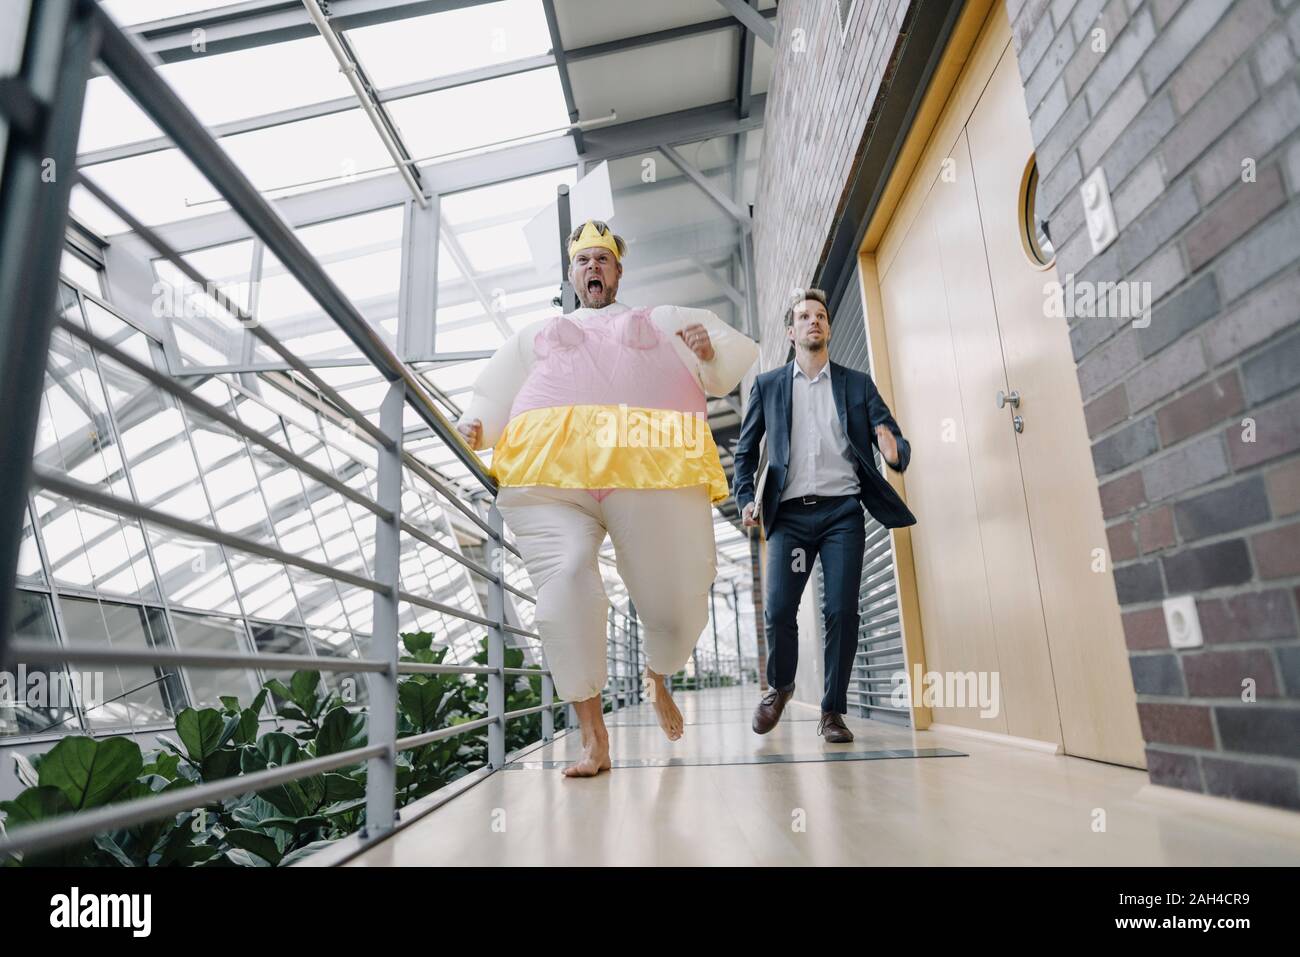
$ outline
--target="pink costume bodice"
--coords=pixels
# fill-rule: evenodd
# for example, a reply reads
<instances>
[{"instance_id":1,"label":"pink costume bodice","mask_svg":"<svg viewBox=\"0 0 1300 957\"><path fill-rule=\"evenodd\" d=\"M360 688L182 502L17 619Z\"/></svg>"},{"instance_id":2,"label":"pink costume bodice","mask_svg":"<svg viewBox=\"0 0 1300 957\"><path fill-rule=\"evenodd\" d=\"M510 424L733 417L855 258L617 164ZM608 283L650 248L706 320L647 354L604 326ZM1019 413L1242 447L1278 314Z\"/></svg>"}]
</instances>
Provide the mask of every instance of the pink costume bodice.
<instances>
[{"instance_id":1,"label":"pink costume bodice","mask_svg":"<svg viewBox=\"0 0 1300 957\"><path fill-rule=\"evenodd\" d=\"M699 383L679 357L669 335L660 330L650 317L651 309L629 309L611 316L593 314L576 319L564 316L553 317L534 338L534 364L510 407L509 419L533 409L580 405L604 405L667 409L707 416L706 397ZM601 501L611 489L592 489L588 492Z\"/></svg>"}]
</instances>

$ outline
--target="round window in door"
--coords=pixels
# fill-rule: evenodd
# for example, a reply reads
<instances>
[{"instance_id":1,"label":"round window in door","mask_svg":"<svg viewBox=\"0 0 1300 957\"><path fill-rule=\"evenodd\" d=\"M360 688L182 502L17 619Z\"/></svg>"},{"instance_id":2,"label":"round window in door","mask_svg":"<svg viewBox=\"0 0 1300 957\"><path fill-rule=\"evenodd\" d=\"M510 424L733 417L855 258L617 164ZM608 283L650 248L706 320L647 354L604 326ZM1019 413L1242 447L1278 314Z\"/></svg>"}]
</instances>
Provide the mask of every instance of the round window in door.
<instances>
[{"instance_id":1,"label":"round window in door","mask_svg":"<svg viewBox=\"0 0 1300 957\"><path fill-rule=\"evenodd\" d=\"M1042 213L1038 202L1041 185L1035 157L1031 156L1022 179L1020 202L1021 239L1027 255L1036 266L1045 267L1053 263L1055 254L1050 235L1050 224Z\"/></svg>"}]
</instances>

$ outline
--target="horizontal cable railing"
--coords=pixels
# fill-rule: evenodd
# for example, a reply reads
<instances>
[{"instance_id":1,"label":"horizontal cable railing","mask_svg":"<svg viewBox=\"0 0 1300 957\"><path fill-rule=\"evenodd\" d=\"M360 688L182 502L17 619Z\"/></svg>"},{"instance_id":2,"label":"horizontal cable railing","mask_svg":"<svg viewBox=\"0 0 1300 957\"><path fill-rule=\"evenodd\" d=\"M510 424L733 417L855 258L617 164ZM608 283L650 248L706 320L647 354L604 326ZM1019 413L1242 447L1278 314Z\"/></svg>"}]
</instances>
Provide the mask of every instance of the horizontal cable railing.
<instances>
[{"instance_id":1,"label":"horizontal cable railing","mask_svg":"<svg viewBox=\"0 0 1300 957\"><path fill-rule=\"evenodd\" d=\"M395 354L308 251L298 237L160 77L146 54L93 3L83 10L99 40L98 58L105 69L205 177L390 385L375 424L158 235L90 180L80 176L80 183L181 274L210 293L219 305L280 357L377 448L376 496L368 495L88 329L61 317L55 321L60 331L131 371L187 408L215 422L374 516L376 529L366 575L307 557L263 541L179 516L36 464L32 484L46 493L286 566L372 593L373 619L368 656L350 657L187 650L164 647L115 647L65 640L61 644L17 639L7 649L15 662L64 666L78 664L207 670L234 669L366 674L368 690L367 745L10 828L0 836L0 855L43 851L107 832L367 762L365 803L367 839L375 840L395 827L398 755L438 741L487 730L487 768L499 771L506 763L506 724L540 714L543 741L554 737L556 703L549 669L506 666L506 634L537 642L538 633L508 621L506 594L535 604L535 597L506 582L502 556L520 553L505 537L499 511L491 503L485 517L448 481L403 448L402 411L409 406L463 464L478 487L475 494L490 503L497 487L481 460L435 404L424 384ZM398 736L398 675L482 676L487 679L487 715L412 735ZM417 606L487 629L487 664L455 664L399 660L399 603ZM402 533L432 549L487 582L485 615L402 589L399 571ZM401 515L403 469L433 488L440 503L456 510L484 534L492 559L484 565L442 542ZM610 634L614 684L607 694L614 707L640 701L640 673L644 664L635 617L612 608ZM542 704L507 710L507 678L540 678Z\"/></svg>"}]
</instances>

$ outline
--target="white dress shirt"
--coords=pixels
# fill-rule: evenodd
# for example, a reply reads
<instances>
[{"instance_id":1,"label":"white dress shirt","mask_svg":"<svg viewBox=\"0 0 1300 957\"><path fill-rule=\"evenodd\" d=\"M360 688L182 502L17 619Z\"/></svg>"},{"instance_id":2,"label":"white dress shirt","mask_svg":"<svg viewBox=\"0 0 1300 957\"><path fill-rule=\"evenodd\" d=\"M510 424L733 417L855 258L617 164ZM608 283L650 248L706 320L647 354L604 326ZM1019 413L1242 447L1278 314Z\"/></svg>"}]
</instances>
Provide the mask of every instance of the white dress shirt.
<instances>
[{"instance_id":1,"label":"white dress shirt","mask_svg":"<svg viewBox=\"0 0 1300 957\"><path fill-rule=\"evenodd\" d=\"M830 361L810 380L795 360L792 364L790 456L785 486L781 496L781 502L806 495L829 496L856 495L860 487L854 468L851 450L840 422L834 399Z\"/></svg>"}]
</instances>

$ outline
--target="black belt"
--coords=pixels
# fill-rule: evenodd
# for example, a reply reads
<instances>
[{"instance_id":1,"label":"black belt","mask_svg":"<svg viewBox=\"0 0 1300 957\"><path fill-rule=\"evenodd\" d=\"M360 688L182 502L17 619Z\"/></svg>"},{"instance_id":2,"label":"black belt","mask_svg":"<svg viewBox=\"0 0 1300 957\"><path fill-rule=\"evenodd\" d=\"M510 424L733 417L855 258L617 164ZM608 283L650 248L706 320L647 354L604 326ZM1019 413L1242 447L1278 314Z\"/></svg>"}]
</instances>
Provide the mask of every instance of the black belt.
<instances>
[{"instance_id":1,"label":"black belt","mask_svg":"<svg viewBox=\"0 0 1300 957\"><path fill-rule=\"evenodd\" d=\"M793 498L780 502L780 506L785 507L794 505L811 506L827 503L837 502L856 497L852 495L824 496L810 495L805 495L799 497Z\"/></svg>"}]
</instances>

